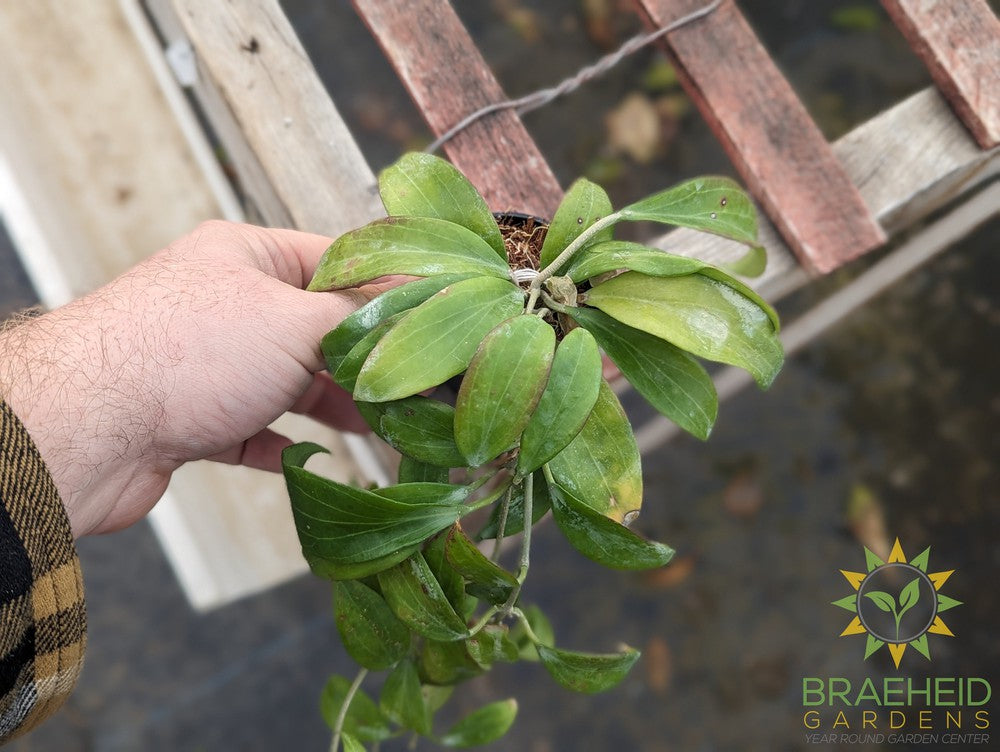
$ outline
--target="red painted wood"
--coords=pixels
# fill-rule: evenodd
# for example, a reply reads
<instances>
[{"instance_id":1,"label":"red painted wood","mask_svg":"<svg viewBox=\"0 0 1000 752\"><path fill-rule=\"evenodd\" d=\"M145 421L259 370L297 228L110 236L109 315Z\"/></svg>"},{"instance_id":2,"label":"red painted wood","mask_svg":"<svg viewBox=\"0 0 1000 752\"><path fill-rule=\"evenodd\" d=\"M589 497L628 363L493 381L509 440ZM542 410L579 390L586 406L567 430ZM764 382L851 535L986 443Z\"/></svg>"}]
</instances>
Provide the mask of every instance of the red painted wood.
<instances>
[{"instance_id":1,"label":"red painted wood","mask_svg":"<svg viewBox=\"0 0 1000 752\"><path fill-rule=\"evenodd\" d=\"M726 0L714 13L668 35L665 44L685 88L725 148L736 168L803 264L817 272L828 272L884 243L886 238L823 136L732 0ZM647 21L659 28L705 4L703 0L635 0Z\"/></svg>"},{"instance_id":2,"label":"red painted wood","mask_svg":"<svg viewBox=\"0 0 1000 752\"><path fill-rule=\"evenodd\" d=\"M447 0L354 0L355 7L378 41L434 133L440 135L465 116L485 105L502 101L507 98L458 17ZM456 136L443 147L449 158L478 188L494 211L521 211L545 217L552 217L563 194L558 182L516 113L508 110L486 116Z\"/></svg>"},{"instance_id":3,"label":"red painted wood","mask_svg":"<svg viewBox=\"0 0 1000 752\"><path fill-rule=\"evenodd\" d=\"M1000 23L985 0L882 0L883 5L915 51L927 66L937 86L972 133L981 147L987 149L1000 144Z\"/></svg>"}]
</instances>

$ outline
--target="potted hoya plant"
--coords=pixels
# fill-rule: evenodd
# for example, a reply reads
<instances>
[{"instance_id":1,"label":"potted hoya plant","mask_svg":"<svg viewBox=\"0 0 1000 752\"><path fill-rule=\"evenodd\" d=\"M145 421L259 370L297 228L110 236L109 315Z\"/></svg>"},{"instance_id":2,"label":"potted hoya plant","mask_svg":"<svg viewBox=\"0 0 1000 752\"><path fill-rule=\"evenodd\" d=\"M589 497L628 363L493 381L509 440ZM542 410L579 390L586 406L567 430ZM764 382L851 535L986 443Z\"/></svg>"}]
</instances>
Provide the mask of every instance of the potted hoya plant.
<instances>
[{"instance_id":1,"label":"potted hoya plant","mask_svg":"<svg viewBox=\"0 0 1000 752\"><path fill-rule=\"evenodd\" d=\"M381 173L379 188L388 216L341 236L329 247L308 289L319 291L351 287L391 274L418 278L385 292L348 317L321 341L332 378L351 393L371 429L401 454L398 484L381 489L340 484L303 468L322 447L300 443L284 451L284 471L302 551L314 573L333 581L336 628L360 671L353 680L334 675L324 690L321 710L333 730L332 748L355 752L400 735L425 736L449 748L489 743L505 734L518 711L514 698L486 705L447 729L435 728L434 716L457 684L488 671L495 662L540 661L555 682L573 691L599 693L620 683L640 655L629 646L605 655L560 649L543 611L519 598L530 564L532 526L550 513L557 527L580 553L612 569L633 570L665 566L674 552L629 530L643 503L641 463L630 424L602 369L602 352L653 407L696 437L707 439L717 415L717 393L699 358L743 367L766 389L784 362L776 315L770 306L728 270L612 237L615 224L643 220L693 228L740 241L751 248L735 270L743 274L763 270L755 212L746 194L729 178L699 177L615 211L602 188L582 178L572 185L548 227L529 217L495 217L470 182L445 160L414 152ZM516 569L498 564L502 539L519 537ZM360 686L371 671L388 671L377 703Z\"/></svg>"}]
</instances>

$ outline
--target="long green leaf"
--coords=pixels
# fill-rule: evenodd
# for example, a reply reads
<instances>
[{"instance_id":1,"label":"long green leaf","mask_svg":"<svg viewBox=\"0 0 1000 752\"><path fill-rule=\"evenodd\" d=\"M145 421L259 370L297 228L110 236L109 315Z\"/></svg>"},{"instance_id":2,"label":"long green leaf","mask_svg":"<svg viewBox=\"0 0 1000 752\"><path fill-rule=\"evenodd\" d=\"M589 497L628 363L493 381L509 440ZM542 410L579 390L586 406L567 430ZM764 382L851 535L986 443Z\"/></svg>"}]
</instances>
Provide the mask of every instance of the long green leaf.
<instances>
[{"instance_id":1,"label":"long green leaf","mask_svg":"<svg viewBox=\"0 0 1000 752\"><path fill-rule=\"evenodd\" d=\"M539 659L535 644L554 646L555 642L554 631L550 621L537 605L527 605L522 609L525 618L532 631L534 640L529 635L524 623L519 619L510 631L511 640L516 644L519 650L519 659L537 663Z\"/></svg>"},{"instance_id":2,"label":"long green leaf","mask_svg":"<svg viewBox=\"0 0 1000 752\"><path fill-rule=\"evenodd\" d=\"M408 215L443 219L465 227L484 239L502 259L506 260L506 253L499 228L486 202L461 172L445 160L423 152L409 152L379 174L379 191L387 213L391 216Z\"/></svg>"},{"instance_id":3,"label":"long green leaf","mask_svg":"<svg viewBox=\"0 0 1000 752\"><path fill-rule=\"evenodd\" d=\"M558 345L545 389L522 435L517 467L518 473L524 475L537 469L567 446L581 430L596 403L600 387L602 369L600 352L593 336L585 330L580 328L570 331Z\"/></svg>"},{"instance_id":4,"label":"long green leaf","mask_svg":"<svg viewBox=\"0 0 1000 752\"><path fill-rule=\"evenodd\" d=\"M579 282L611 271L630 270L656 277L682 276L693 273L698 273L729 286L754 302L768 315L776 331L780 331L780 322L774 309L755 291L749 286L722 270L695 258L670 254L657 249L626 241L611 241L589 247L575 258L568 272L574 281Z\"/></svg>"},{"instance_id":5,"label":"long green leaf","mask_svg":"<svg viewBox=\"0 0 1000 752\"><path fill-rule=\"evenodd\" d=\"M467 650L466 641L447 641L425 640L421 651L419 665L421 676L425 682L441 686L449 686L482 674L484 669L471 657Z\"/></svg>"},{"instance_id":6,"label":"long green leaf","mask_svg":"<svg viewBox=\"0 0 1000 752\"><path fill-rule=\"evenodd\" d=\"M586 293L585 302L602 310L623 323L661 338L695 355L741 367L750 372L762 389L768 387L783 364L783 349L768 316L753 302L726 285L698 274L681 277L653 277L629 271L597 286Z\"/></svg>"},{"instance_id":7,"label":"long green leaf","mask_svg":"<svg viewBox=\"0 0 1000 752\"><path fill-rule=\"evenodd\" d=\"M388 739L393 735L388 725L387 720L373 700L363 690L357 690L345 716L344 731L363 741L372 742ZM321 715L329 727L333 728L347 695L351 680L335 674L328 681L323 690L320 700Z\"/></svg>"},{"instance_id":8,"label":"long green leaf","mask_svg":"<svg viewBox=\"0 0 1000 752\"><path fill-rule=\"evenodd\" d=\"M388 604L399 619L417 633L430 639L442 641L457 640L467 636L468 630L463 620L456 612L421 554L417 553L392 569L379 573L378 578L380 588Z\"/></svg>"},{"instance_id":9,"label":"long green leaf","mask_svg":"<svg viewBox=\"0 0 1000 752\"><path fill-rule=\"evenodd\" d=\"M447 599L454 609L463 619L467 620L475 609L478 603L477 599L466 592L464 577L460 574L446 557L447 530L432 538L425 547L423 553L425 561L440 585Z\"/></svg>"},{"instance_id":10,"label":"long green leaf","mask_svg":"<svg viewBox=\"0 0 1000 752\"><path fill-rule=\"evenodd\" d=\"M497 605L505 603L513 590L518 584L515 576L486 557L465 534L457 523L448 532L445 539L445 554L448 561L469 583L466 587L468 592L492 604Z\"/></svg>"},{"instance_id":11,"label":"long green leaf","mask_svg":"<svg viewBox=\"0 0 1000 752\"><path fill-rule=\"evenodd\" d=\"M457 398L454 425L455 441L470 467L477 467L492 459L515 444L528 422L544 388L552 361L555 347L555 333L551 326L536 316L522 315L504 321L485 336L463 379Z\"/></svg>"},{"instance_id":12,"label":"long green leaf","mask_svg":"<svg viewBox=\"0 0 1000 752\"><path fill-rule=\"evenodd\" d=\"M432 465L403 454L400 460L397 477L399 483L422 482L448 483L449 477L449 468Z\"/></svg>"},{"instance_id":13,"label":"long green leaf","mask_svg":"<svg viewBox=\"0 0 1000 752\"><path fill-rule=\"evenodd\" d=\"M340 236L325 252L307 289L311 291L321 291L351 287L386 275L401 274L426 277L442 274L462 274L471 273L503 279L510 277L507 264L488 243L469 229L445 220L420 217L394 217L376 221Z\"/></svg>"},{"instance_id":14,"label":"long green leaf","mask_svg":"<svg viewBox=\"0 0 1000 752\"><path fill-rule=\"evenodd\" d=\"M360 741L348 733L343 733L341 739L343 747L343 752L365 752L363 745Z\"/></svg>"},{"instance_id":15,"label":"long green leaf","mask_svg":"<svg viewBox=\"0 0 1000 752\"><path fill-rule=\"evenodd\" d=\"M508 627L501 624L488 624L474 636L466 640L466 647L469 654L482 668L488 668L497 662L516 662L519 658L519 647L510 639Z\"/></svg>"},{"instance_id":16,"label":"long green leaf","mask_svg":"<svg viewBox=\"0 0 1000 752\"><path fill-rule=\"evenodd\" d=\"M335 562L320 556L312 555L303 555L313 573L320 577L335 581L356 580L364 578L390 568L407 558L419 548L419 544L414 544L385 555L370 560L354 563Z\"/></svg>"},{"instance_id":17,"label":"long green leaf","mask_svg":"<svg viewBox=\"0 0 1000 752\"><path fill-rule=\"evenodd\" d=\"M585 307L568 308L569 315L594 335L602 348L615 363L625 377L657 410L700 439L706 440L714 424L718 409L718 401L713 382L703 367L692 357L673 345L657 337L626 325L596 309Z\"/></svg>"},{"instance_id":18,"label":"long green leaf","mask_svg":"<svg viewBox=\"0 0 1000 752\"><path fill-rule=\"evenodd\" d=\"M410 633L407 627L397 619L383 598L372 589L360 582L337 582L334 586L334 611L336 625L345 649L358 664L371 670L382 670L394 664L407 653L410 643Z\"/></svg>"},{"instance_id":19,"label":"long green leaf","mask_svg":"<svg viewBox=\"0 0 1000 752\"><path fill-rule=\"evenodd\" d=\"M545 269L568 245L595 222L611 214L613 210L611 203L605 191L599 186L582 178L574 182L563 198L549 227L541 251L540 266ZM611 227L597 234L592 242L610 240L612 232Z\"/></svg>"},{"instance_id":20,"label":"long green leaf","mask_svg":"<svg viewBox=\"0 0 1000 752\"><path fill-rule=\"evenodd\" d=\"M353 392L359 374L367 359L380 340L400 321L408 314L404 311L390 316L379 323L363 336L339 362L339 365L332 375L335 382L348 392Z\"/></svg>"},{"instance_id":21,"label":"long green leaf","mask_svg":"<svg viewBox=\"0 0 1000 752\"><path fill-rule=\"evenodd\" d=\"M402 660L387 677L380 696L380 708L385 715L399 725L425 735L431 733L431 717L422 693L419 677L414 663L410 660Z\"/></svg>"},{"instance_id":22,"label":"long green leaf","mask_svg":"<svg viewBox=\"0 0 1000 752\"><path fill-rule=\"evenodd\" d=\"M321 340L321 349L330 373L335 373L348 353L367 334L385 319L413 308L452 283L468 278L473 275L467 274L450 274L418 279L391 289L381 294L348 316Z\"/></svg>"},{"instance_id":23,"label":"long green leaf","mask_svg":"<svg viewBox=\"0 0 1000 752\"><path fill-rule=\"evenodd\" d=\"M465 466L466 462L455 442L454 430L455 408L440 401L420 396L413 396L401 400L376 404L379 417L375 432L401 453L431 465L447 468Z\"/></svg>"},{"instance_id":24,"label":"long green leaf","mask_svg":"<svg viewBox=\"0 0 1000 752\"><path fill-rule=\"evenodd\" d=\"M359 375L354 392L355 399L360 401L381 402L407 397L439 384L466 369L484 336L499 323L523 311L523 291L509 281L481 277L458 282L436 294L413 310L382 339L369 356Z\"/></svg>"},{"instance_id":25,"label":"long green leaf","mask_svg":"<svg viewBox=\"0 0 1000 752\"><path fill-rule=\"evenodd\" d=\"M585 693L596 693L608 690L621 682L640 656L639 651L629 647L624 648L619 654L597 654L566 651L538 644L537 649L542 663L555 680L562 686L573 691Z\"/></svg>"},{"instance_id":26,"label":"long green leaf","mask_svg":"<svg viewBox=\"0 0 1000 752\"><path fill-rule=\"evenodd\" d=\"M607 382L602 380L598 399L584 427L572 442L547 464L556 482L597 511L618 522L632 518L642 505L642 479L640 457L628 418Z\"/></svg>"},{"instance_id":27,"label":"long green leaf","mask_svg":"<svg viewBox=\"0 0 1000 752\"><path fill-rule=\"evenodd\" d=\"M663 566L673 558L674 551L666 545L641 538L622 525L600 514L565 490L555 486L551 490L554 517L558 527L573 547L588 558L610 568L622 570L642 570Z\"/></svg>"},{"instance_id":28,"label":"long green leaf","mask_svg":"<svg viewBox=\"0 0 1000 752\"><path fill-rule=\"evenodd\" d=\"M641 200L620 210L623 220L647 220L705 231L751 245L757 245L757 222L755 209L748 196L736 182L726 177L707 176L693 179Z\"/></svg>"},{"instance_id":29,"label":"long green leaf","mask_svg":"<svg viewBox=\"0 0 1000 752\"><path fill-rule=\"evenodd\" d=\"M311 455L325 450L316 444L302 443L286 448L282 456L283 468L297 531L306 559L325 559L334 564L354 564L373 561L396 554L402 549L419 544L435 533L453 524L465 510L463 504L465 492L460 487L441 484L406 484L424 487L419 494L412 491L398 492L383 489L376 493L341 484L305 470L302 466ZM389 498L394 492L398 498Z\"/></svg>"},{"instance_id":30,"label":"long green leaf","mask_svg":"<svg viewBox=\"0 0 1000 752\"><path fill-rule=\"evenodd\" d=\"M518 707L515 698L492 703L476 710L459 721L440 738L440 743L447 747L466 748L488 744L504 736L515 720Z\"/></svg>"},{"instance_id":31,"label":"long green leaf","mask_svg":"<svg viewBox=\"0 0 1000 752\"><path fill-rule=\"evenodd\" d=\"M613 240L592 245L575 255L566 270L566 274L578 283L605 273L625 269L639 271L654 276L680 276L696 272L705 267L705 262L695 258L671 254L634 242Z\"/></svg>"}]
</instances>

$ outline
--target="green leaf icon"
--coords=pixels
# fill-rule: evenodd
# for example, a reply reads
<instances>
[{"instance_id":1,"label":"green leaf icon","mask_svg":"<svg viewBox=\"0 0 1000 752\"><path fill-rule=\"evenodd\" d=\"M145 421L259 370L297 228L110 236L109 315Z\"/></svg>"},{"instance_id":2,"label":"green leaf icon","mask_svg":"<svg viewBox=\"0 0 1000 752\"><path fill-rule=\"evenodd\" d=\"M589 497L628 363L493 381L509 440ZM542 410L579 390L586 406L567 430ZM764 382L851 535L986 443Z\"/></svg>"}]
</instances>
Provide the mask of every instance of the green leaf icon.
<instances>
[{"instance_id":1,"label":"green leaf icon","mask_svg":"<svg viewBox=\"0 0 1000 752\"><path fill-rule=\"evenodd\" d=\"M896 603L894 597L887 593L882 591L873 591L865 594L865 596L874 602L882 611L895 614L896 610Z\"/></svg>"},{"instance_id":2,"label":"green leaf icon","mask_svg":"<svg viewBox=\"0 0 1000 752\"><path fill-rule=\"evenodd\" d=\"M919 597L919 590L920 577L916 577L904 587L900 594L899 599L900 608L899 615L900 617L917 604Z\"/></svg>"}]
</instances>

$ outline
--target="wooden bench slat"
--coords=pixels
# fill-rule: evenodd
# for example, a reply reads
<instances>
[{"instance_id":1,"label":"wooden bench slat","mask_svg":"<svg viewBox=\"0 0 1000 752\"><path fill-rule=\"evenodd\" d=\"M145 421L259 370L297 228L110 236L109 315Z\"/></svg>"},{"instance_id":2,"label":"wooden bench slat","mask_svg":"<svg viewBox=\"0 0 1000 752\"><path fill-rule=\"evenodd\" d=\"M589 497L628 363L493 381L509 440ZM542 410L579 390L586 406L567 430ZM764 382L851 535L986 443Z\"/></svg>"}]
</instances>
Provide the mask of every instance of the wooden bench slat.
<instances>
[{"instance_id":1,"label":"wooden bench slat","mask_svg":"<svg viewBox=\"0 0 1000 752\"><path fill-rule=\"evenodd\" d=\"M727 0L713 14L667 36L665 45L675 64L681 82L725 148L737 169L801 261L812 270L825 273L885 242L885 237L819 130L734 3ZM636 0L646 20L659 28L704 4L698 0Z\"/></svg>"},{"instance_id":2,"label":"wooden bench slat","mask_svg":"<svg viewBox=\"0 0 1000 752\"><path fill-rule=\"evenodd\" d=\"M483 106L506 100L505 94L449 2L445 0L354 0L355 7L376 38L435 135L441 135L462 118ZM449 158L483 193L490 207L496 211L522 211L551 218L562 197L562 191L554 175L517 114L510 109L486 116L458 134L443 146Z\"/></svg>"},{"instance_id":3,"label":"wooden bench slat","mask_svg":"<svg viewBox=\"0 0 1000 752\"><path fill-rule=\"evenodd\" d=\"M1000 23L985 0L942 0L935 2L924 0L882 0L883 5L914 50L927 66L934 81L984 149L1000 144Z\"/></svg>"},{"instance_id":4,"label":"wooden bench slat","mask_svg":"<svg viewBox=\"0 0 1000 752\"><path fill-rule=\"evenodd\" d=\"M202 72L210 78L221 98L221 104L227 107L295 228L336 236L384 214L377 196L373 192L373 174L316 73L277 0L248 0L238 3L204 3L199 0L174 0L173 5L184 29L196 51ZM285 216L276 208L273 216L263 217L271 225Z\"/></svg>"}]
</instances>

